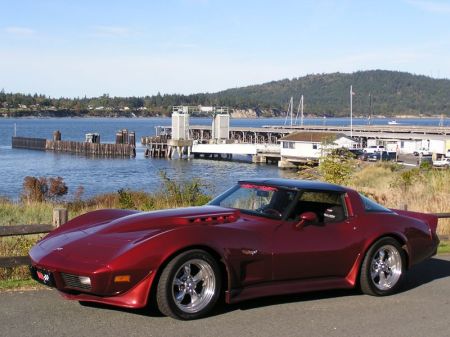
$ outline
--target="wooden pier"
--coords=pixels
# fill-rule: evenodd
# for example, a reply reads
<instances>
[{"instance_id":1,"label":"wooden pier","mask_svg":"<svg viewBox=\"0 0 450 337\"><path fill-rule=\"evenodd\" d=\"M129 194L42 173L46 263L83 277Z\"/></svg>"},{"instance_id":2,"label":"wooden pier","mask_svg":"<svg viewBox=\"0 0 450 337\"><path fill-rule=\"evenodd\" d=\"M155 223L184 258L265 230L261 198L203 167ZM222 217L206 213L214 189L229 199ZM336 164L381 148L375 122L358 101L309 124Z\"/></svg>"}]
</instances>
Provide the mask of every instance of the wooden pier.
<instances>
[{"instance_id":1,"label":"wooden pier","mask_svg":"<svg viewBox=\"0 0 450 337\"><path fill-rule=\"evenodd\" d=\"M118 157L136 157L136 152L134 144L118 144L81 142L71 141L51 140L40 138L12 137L12 148L26 149L48 151L63 152L91 156Z\"/></svg>"},{"instance_id":2,"label":"wooden pier","mask_svg":"<svg viewBox=\"0 0 450 337\"><path fill-rule=\"evenodd\" d=\"M155 137L146 137L146 142L147 148L144 154L146 156L144 157L161 158L168 158L168 151L167 136L157 136Z\"/></svg>"},{"instance_id":3,"label":"wooden pier","mask_svg":"<svg viewBox=\"0 0 450 337\"><path fill-rule=\"evenodd\" d=\"M194 141L190 140L174 140L169 137L170 136L162 135L161 136L149 137L145 137L145 144L147 148L145 152L145 157L160 158L165 158L169 159L173 158L176 153L180 159L181 158L186 155L189 159Z\"/></svg>"}]
</instances>

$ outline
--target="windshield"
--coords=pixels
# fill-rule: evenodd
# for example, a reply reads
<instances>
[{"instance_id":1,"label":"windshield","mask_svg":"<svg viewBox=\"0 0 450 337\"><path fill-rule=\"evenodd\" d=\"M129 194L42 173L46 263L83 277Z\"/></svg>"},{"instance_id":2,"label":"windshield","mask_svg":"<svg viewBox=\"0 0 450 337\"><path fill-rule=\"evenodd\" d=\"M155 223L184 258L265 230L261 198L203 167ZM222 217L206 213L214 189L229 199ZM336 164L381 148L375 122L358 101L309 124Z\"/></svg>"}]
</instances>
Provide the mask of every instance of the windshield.
<instances>
[{"instance_id":1,"label":"windshield","mask_svg":"<svg viewBox=\"0 0 450 337\"><path fill-rule=\"evenodd\" d=\"M238 209L245 213L265 216L273 218L282 218L295 198L297 192L278 188L277 187L244 183L243 183L234 187L211 201L208 205L214 205L229 208Z\"/></svg>"}]
</instances>

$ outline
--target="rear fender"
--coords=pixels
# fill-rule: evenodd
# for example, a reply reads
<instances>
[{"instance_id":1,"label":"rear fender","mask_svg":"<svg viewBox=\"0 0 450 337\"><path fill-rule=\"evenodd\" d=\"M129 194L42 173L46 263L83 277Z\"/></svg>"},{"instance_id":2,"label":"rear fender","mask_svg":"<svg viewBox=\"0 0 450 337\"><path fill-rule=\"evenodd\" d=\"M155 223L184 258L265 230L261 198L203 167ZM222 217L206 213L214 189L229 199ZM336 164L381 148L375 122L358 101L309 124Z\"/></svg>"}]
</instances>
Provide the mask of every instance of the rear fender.
<instances>
[{"instance_id":1,"label":"rear fender","mask_svg":"<svg viewBox=\"0 0 450 337\"><path fill-rule=\"evenodd\" d=\"M437 229L438 222L438 218L436 215L424 213L410 211L402 210L393 210L397 213L401 215L417 219L422 221L426 223L430 229L433 234L435 234Z\"/></svg>"},{"instance_id":2,"label":"rear fender","mask_svg":"<svg viewBox=\"0 0 450 337\"><path fill-rule=\"evenodd\" d=\"M387 237L391 237L399 242L403 249L405 253L406 263L406 269L410 269L410 250L408 246L408 241L406 237L403 233L395 232L390 233L385 233L369 241L367 241L361 253L357 257L354 264L346 278L347 282L354 287L358 281L359 275L360 277L360 272L361 266L367 253L370 248L374 243L382 238Z\"/></svg>"}]
</instances>

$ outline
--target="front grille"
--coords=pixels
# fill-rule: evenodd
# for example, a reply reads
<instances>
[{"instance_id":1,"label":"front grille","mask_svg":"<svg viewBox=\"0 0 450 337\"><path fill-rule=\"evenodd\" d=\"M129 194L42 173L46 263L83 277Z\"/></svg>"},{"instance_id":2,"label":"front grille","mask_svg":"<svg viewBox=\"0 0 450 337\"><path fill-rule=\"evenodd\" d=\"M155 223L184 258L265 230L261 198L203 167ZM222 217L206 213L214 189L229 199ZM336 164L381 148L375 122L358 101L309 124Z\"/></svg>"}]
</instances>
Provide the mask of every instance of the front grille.
<instances>
[{"instance_id":1,"label":"front grille","mask_svg":"<svg viewBox=\"0 0 450 337\"><path fill-rule=\"evenodd\" d=\"M81 289L86 290L90 290L91 288L91 286L86 284L82 284L80 281L78 276L76 275L61 273L62 279L63 277L64 282L67 287Z\"/></svg>"}]
</instances>

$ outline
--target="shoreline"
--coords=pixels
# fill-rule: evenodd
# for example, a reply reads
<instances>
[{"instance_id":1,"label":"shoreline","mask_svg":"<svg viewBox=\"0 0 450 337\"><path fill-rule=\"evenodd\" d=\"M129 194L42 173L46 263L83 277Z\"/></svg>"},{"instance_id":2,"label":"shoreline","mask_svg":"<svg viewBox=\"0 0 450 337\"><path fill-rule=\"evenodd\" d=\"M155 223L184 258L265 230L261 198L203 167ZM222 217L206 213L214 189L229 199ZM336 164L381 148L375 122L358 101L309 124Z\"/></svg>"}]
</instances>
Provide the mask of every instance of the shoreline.
<instances>
[{"instance_id":1,"label":"shoreline","mask_svg":"<svg viewBox=\"0 0 450 337\"><path fill-rule=\"evenodd\" d=\"M138 119L168 119L172 116L69 116L71 115L63 116L36 116L32 115L16 116L2 116L0 113L0 120L5 119L5 120L12 119L131 119L129 120ZM399 119L403 120L412 119L441 119L440 115L421 116L407 115L385 116L378 115L371 118L373 120L381 119L392 120ZM284 120L286 117L271 116L267 117L231 116L231 119L247 120L260 119L265 119ZM339 119L349 119L349 116L334 116L330 117L316 116L308 116L304 118L308 120ZM368 120L368 117L364 116L357 116L352 118L355 120ZM190 118L213 118L210 116L206 115L204 116L190 116ZM450 119L450 116L444 116L444 119Z\"/></svg>"}]
</instances>

